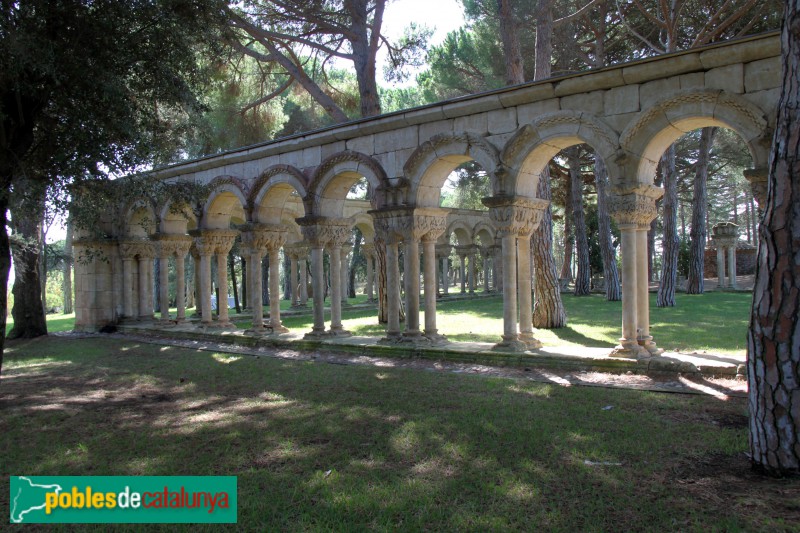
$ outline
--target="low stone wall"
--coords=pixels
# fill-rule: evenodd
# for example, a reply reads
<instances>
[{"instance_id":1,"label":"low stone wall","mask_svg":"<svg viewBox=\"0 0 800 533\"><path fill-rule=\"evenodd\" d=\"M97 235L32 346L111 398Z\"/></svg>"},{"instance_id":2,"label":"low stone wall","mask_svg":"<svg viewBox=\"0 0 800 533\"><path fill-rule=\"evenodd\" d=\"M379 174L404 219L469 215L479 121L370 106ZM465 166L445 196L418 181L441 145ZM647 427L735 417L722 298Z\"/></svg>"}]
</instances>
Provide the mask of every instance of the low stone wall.
<instances>
[{"instance_id":1,"label":"low stone wall","mask_svg":"<svg viewBox=\"0 0 800 533\"><path fill-rule=\"evenodd\" d=\"M755 270L757 258L757 248L745 242L741 241L737 244L736 259L736 269L737 275L750 275L755 274ZM705 249L704 273L704 277L709 278L717 278L717 250L714 246Z\"/></svg>"}]
</instances>

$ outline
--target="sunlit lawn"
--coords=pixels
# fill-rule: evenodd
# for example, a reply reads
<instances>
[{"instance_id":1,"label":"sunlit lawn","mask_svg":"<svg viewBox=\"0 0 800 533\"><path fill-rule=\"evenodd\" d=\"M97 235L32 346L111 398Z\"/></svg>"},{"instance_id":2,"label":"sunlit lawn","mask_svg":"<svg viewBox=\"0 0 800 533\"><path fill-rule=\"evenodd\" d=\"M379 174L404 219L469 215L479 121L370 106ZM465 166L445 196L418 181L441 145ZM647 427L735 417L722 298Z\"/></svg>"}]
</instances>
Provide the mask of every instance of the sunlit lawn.
<instances>
[{"instance_id":1,"label":"sunlit lawn","mask_svg":"<svg viewBox=\"0 0 800 533\"><path fill-rule=\"evenodd\" d=\"M53 338L9 342L0 387L0 445L3 475L238 475L238 524L229 530L266 531L423 531L708 531L789 531L800 526L789 510L797 495L797 484L732 484L717 471L699 471L705 464L738 465L746 473L746 400L559 385L396 368L336 365L210 353L109 338L67 339ZM0 514L9 508L8 490L0 491ZM218 529L191 525L160 529L192 531ZM111 526L69 526L69 529L109 530ZM128 526L126 530L137 531L146 526Z\"/></svg>"},{"instance_id":2,"label":"sunlit lawn","mask_svg":"<svg viewBox=\"0 0 800 533\"><path fill-rule=\"evenodd\" d=\"M669 350L692 351L705 351L723 354L744 355L751 300L750 293L711 292L703 295L676 294L677 306L672 308L658 308L655 304L655 295L651 295L651 332L659 346ZM578 298L566 293L563 298L568 317L568 326L557 330L536 330L535 334L547 347L561 344L594 347L610 347L615 345L621 333L621 302L607 302L601 294ZM499 296L459 300L441 299L437 305L437 324L439 331L454 341L470 341L497 342L502 331L502 300ZM386 327L377 323L375 308L343 309L343 326L357 336L382 336ZM50 332L67 331L74 327L73 315L48 315L48 328ZM307 331L311 329L312 319L309 308L306 314L283 318L284 325L292 330ZM238 326L244 328L250 325L249 319L237 321ZM360 295L351 303L364 303L366 296ZM290 302L281 301L283 311L290 309ZM419 321L424 325L424 310ZM231 310L231 316L235 321L236 313ZM10 316L7 331L12 324ZM326 309L326 321L330 314Z\"/></svg>"}]
</instances>

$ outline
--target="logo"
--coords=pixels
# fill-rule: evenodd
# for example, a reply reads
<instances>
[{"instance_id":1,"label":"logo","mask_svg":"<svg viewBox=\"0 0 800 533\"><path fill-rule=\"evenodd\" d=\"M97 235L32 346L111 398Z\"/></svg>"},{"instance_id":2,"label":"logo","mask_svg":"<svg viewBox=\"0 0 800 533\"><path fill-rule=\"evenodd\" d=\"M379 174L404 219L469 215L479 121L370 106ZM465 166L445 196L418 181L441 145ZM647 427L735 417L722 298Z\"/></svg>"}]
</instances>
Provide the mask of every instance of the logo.
<instances>
[{"instance_id":1,"label":"logo","mask_svg":"<svg viewBox=\"0 0 800 533\"><path fill-rule=\"evenodd\" d=\"M233 476L10 476L10 523L237 523L237 478Z\"/></svg>"}]
</instances>

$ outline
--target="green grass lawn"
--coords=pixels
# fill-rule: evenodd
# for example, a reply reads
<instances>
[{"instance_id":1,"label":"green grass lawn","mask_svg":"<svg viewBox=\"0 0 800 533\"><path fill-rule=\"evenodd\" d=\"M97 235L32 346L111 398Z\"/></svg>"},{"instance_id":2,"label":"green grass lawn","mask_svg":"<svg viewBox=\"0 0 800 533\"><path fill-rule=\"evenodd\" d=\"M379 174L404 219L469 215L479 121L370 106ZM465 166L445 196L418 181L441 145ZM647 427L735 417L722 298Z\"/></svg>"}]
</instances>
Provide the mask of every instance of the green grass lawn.
<instances>
[{"instance_id":1,"label":"green grass lawn","mask_svg":"<svg viewBox=\"0 0 800 533\"><path fill-rule=\"evenodd\" d=\"M748 479L745 400L600 388L574 387L465 375L368 366L347 366L211 353L106 338L68 339L52 337L8 343L0 390L0 442L3 475L238 475L238 529L257 531L452 530L658 531L789 530L800 527L796 507L799 483ZM0 513L9 507L8 491L0 491ZM108 526L79 526L83 529L108 530ZM186 526L192 531L211 528Z\"/></svg>"},{"instance_id":2,"label":"green grass lawn","mask_svg":"<svg viewBox=\"0 0 800 533\"><path fill-rule=\"evenodd\" d=\"M658 346L668 350L691 351L705 351L722 354L744 355L746 346L746 332L749 320L751 297L749 293L712 292L702 295L676 294L677 307L659 309L655 304L655 295L651 295L651 331ZM621 332L621 302L607 302L602 295L580 297L564 294L563 299L568 317L568 327L555 330L535 330L535 334L547 347L562 344L592 347L611 347L616 345ZM500 296L467 300L440 300L437 305L437 323L439 331L454 341L472 341L497 342L502 331L502 300ZM386 327L377 323L374 308L356 310L345 308L343 312L343 326L355 335L366 336L383 336ZM72 330L74 323L74 315L48 315L48 327L51 332ZM309 314L283 318L284 325L292 330L310 331L313 321L309 307ZM235 321L240 328L250 327L250 321L245 319ZM364 303L366 296L360 295L350 303ZM282 300L281 305L283 311L289 309L290 303ZM424 325L424 310L419 321ZM236 320L236 314L232 311L231 318ZM10 316L7 332L12 324ZM330 316L326 310L326 321Z\"/></svg>"}]
</instances>

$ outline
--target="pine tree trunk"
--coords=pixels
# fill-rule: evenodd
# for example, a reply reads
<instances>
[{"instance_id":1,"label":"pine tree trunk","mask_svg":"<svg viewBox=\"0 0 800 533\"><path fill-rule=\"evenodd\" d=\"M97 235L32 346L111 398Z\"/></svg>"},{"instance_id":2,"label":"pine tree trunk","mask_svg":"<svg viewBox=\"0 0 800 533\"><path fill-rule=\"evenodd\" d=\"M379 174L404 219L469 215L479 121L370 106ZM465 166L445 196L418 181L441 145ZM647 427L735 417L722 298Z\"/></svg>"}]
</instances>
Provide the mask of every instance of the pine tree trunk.
<instances>
[{"instance_id":1,"label":"pine tree trunk","mask_svg":"<svg viewBox=\"0 0 800 533\"><path fill-rule=\"evenodd\" d=\"M583 182L580 170L580 155L577 148L572 148L565 151L568 159L572 209L573 215L576 250L577 276L575 280L574 295L579 296L589 295L591 291L591 270L588 240L585 217L583 206Z\"/></svg>"},{"instance_id":2,"label":"pine tree trunk","mask_svg":"<svg viewBox=\"0 0 800 533\"><path fill-rule=\"evenodd\" d=\"M264 306L269 305L270 301L269 286L269 267L268 256L265 256L262 260L262 266L261 270L262 280L262 303Z\"/></svg>"},{"instance_id":3,"label":"pine tree trunk","mask_svg":"<svg viewBox=\"0 0 800 533\"><path fill-rule=\"evenodd\" d=\"M605 163L598 154L595 159L595 183L597 194L597 206L599 242L603 266L607 301L621 301L621 289L611 228L611 220L608 209L607 189L608 181L608 176Z\"/></svg>"},{"instance_id":4,"label":"pine tree trunk","mask_svg":"<svg viewBox=\"0 0 800 533\"><path fill-rule=\"evenodd\" d=\"M503 48L503 54L505 61L506 85L513 85L525 82L524 76L523 63L520 43L517 28L517 20L513 12L510 0L497 0L497 10L499 22L499 26Z\"/></svg>"},{"instance_id":5,"label":"pine tree trunk","mask_svg":"<svg viewBox=\"0 0 800 533\"><path fill-rule=\"evenodd\" d=\"M348 271L348 275L347 298L355 298L356 296L355 282L357 258L359 257L361 245L362 233L358 228L355 228L354 235L354 243Z\"/></svg>"},{"instance_id":6,"label":"pine tree trunk","mask_svg":"<svg viewBox=\"0 0 800 533\"><path fill-rule=\"evenodd\" d=\"M675 293L677 278L677 271L679 244L676 221L677 213L677 176L675 160L675 148L673 144L662 157L661 164L664 168L663 175L664 188L663 207L663 219L664 231L662 261L662 273L656 301L658 307L670 307L675 306Z\"/></svg>"},{"instance_id":7,"label":"pine tree trunk","mask_svg":"<svg viewBox=\"0 0 800 533\"><path fill-rule=\"evenodd\" d=\"M387 271L387 264L385 246L385 242L376 236L374 240L374 246L376 255L375 266L375 277L377 290L378 306L378 322L381 324L388 324L388 304L387 281L386 273Z\"/></svg>"},{"instance_id":8,"label":"pine tree trunk","mask_svg":"<svg viewBox=\"0 0 800 533\"><path fill-rule=\"evenodd\" d=\"M68 219L67 224L64 250L65 256L63 271L63 314L71 314L73 310L72 279L72 267L73 263L72 254L72 245L73 227L72 220Z\"/></svg>"},{"instance_id":9,"label":"pine tree trunk","mask_svg":"<svg viewBox=\"0 0 800 533\"><path fill-rule=\"evenodd\" d=\"M15 214L12 224L15 232L19 237L12 250L14 258L15 278L12 291L14 296L14 302L12 313L14 324L8 335L8 339L25 338L34 338L40 336L47 335L47 327L42 300L40 276L40 257L41 219L42 211L37 209L19 209Z\"/></svg>"},{"instance_id":10,"label":"pine tree trunk","mask_svg":"<svg viewBox=\"0 0 800 533\"><path fill-rule=\"evenodd\" d=\"M800 264L795 259L800 253L800 163L800 92L796 84L800 76L800 0L787 0L782 32L783 64L783 85L770 165L767 199L760 231L758 259L751 320L748 336L748 370L751 461L755 467L775 476L800 474Z\"/></svg>"},{"instance_id":11,"label":"pine tree trunk","mask_svg":"<svg viewBox=\"0 0 800 533\"><path fill-rule=\"evenodd\" d=\"M564 209L564 230L563 241L564 255L560 275L560 279L565 279L572 280L572 263L574 243L573 215L572 211L571 192L571 180L565 180L567 189L566 194L566 199Z\"/></svg>"},{"instance_id":12,"label":"pine tree trunk","mask_svg":"<svg viewBox=\"0 0 800 533\"><path fill-rule=\"evenodd\" d=\"M687 289L687 294L704 294L704 260L707 234L706 233L706 222L708 206L707 187L708 168L710 152L716 131L714 127L707 127L702 129L694 179L692 219L690 233L690 258Z\"/></svg>"},{"instance_id":13,"label":"pine tree trunk","mask_svg":"<svg viewBox=\"0 0 800 533\"><path fill-rule=\"evenodd\" d=\"M10 242L7 230L8 226L8 220L7 216L8 206L8 199L6 194L0 194L0 291L3 295L7 295L9 273L11 266L11 249ZM2 371L4 348L6 336L6 327L8 311L8 301L6 297L0 297L0 375L2 375ZM10 180L6 174L0 174L4 179L3 187L0 190L7 192Z\"/></svg>"},{"instance_id":14,"label":"pine tree trunk","mask_svg":"<svg viewBox=\"0 0 800 533\"><path fill-rule=\"evenodd\" d=\"M549 205L542 218L542 222L533 234L531 245L534 261L534 289L535 299L532 322L535 328L548 329L564 327L567 322L557 278L558 274L552 252L552 220L551 209ZM549 171L546 169L542 172L538 186L537 195L541 199L551 200Z\"/></svg>"},{"instance_id":15,"label":"pine tree trunk","mask_svg":"<svg viewBox=\"0 0 800 533\"><path fill-rule=\"evenodd\" d=\"M287 301L291 301L293 292L298 289L291 284L297 280L292 280L290 275L291 269L291 258L288 254L284 253L283 268L284 273L283 294L283 299Z\"/></svg>"},{"instance_id":16,"label":"pine tree trunk","mask_svg":"<svg viewBox=\"0 0 800 533\"><path fill-rule=\"evenodd\" d=\"M235 258L232 250L228 255L228 270L229 270L232 287L232 291L234 299L234 306L237 314L241 314L241 308L240 304L237 284L235 262Z\"/></svg>"},{"instance_id":17,"label":"pine tree trunk","mask_svg":"<svg viewBox=\"0 0 800 533\"><path fill-rule=\"evenodd\" d=\"M243 282L242 286L241 295L241 305L244 310L248 307L248 287L246 282ZM242 275L244 280L247 280L247 261L245 257L241 255L240 262Z\"/></svg>"}]
</instances>

